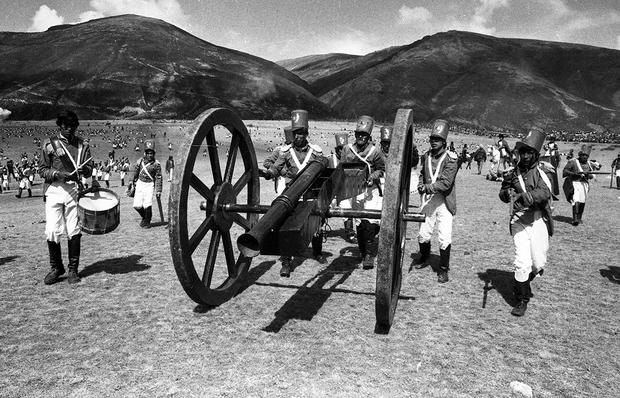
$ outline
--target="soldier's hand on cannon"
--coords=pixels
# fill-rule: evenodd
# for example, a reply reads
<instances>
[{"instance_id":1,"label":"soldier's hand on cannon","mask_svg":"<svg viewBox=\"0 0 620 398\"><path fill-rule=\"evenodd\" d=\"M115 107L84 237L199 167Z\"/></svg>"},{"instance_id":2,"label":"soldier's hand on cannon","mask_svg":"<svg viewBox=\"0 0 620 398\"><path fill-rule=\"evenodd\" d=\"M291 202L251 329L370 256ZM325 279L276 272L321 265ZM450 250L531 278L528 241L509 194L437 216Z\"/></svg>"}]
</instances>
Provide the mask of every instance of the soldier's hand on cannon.
<instances>
[{"instance_id":1,"label":"soldier's hand on cannon","mask_svg":"<svg viewBox=\"0 0 620 398\"><path fill-rule=\"evenodd\" d=\"M267 170L267 169L259 167L258 172L260 177L262 177L268 180L271 179L272 176L271 175Z\"/></svg>"},{"instance_id":2,"label":"soldier's hand on cannon","mask_svg":"<svg viewBox=\"0 0 620 398\"><path fill-rule=\"evenodd\" d=\"M419 185L417 189L418 189L418 193L420 194L424 194L425 193L425 189L423 185Z\"/></svg>"}]
</instances>

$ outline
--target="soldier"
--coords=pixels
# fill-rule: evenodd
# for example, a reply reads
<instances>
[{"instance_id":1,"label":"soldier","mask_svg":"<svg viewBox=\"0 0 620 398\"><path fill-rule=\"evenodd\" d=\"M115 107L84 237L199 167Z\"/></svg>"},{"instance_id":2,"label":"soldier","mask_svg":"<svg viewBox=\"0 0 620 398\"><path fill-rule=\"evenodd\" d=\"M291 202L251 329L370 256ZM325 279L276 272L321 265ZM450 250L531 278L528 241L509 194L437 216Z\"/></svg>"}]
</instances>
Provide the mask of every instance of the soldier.
<instances>
[{"instance_id":1,"label":"soldier","mask_svg":"<svg viewBox=\"0 0 620 398\"><path fill-rule=\"evenodd\" d=\"M14 196L17 198L21 198L22 193L25 188L28 192L28 197L32 197L30 177L32 170L26 161L22 166L18 166L16 173L18 177L19 182L18 193Z\"/></svg>"},{"instance_id":2,"label":"soldier","mask_svg":"<svg viewBox=\"0 0 620 398\"><path fill-rule=\"evenodd\" d=\"M77 115L71 111L61 111L58 116L56 123L60 129L60 135L50 137L43 142L41 162L39 168L39 174L45 181L43 191L45 199L46 229L45 229L50 259L51 271L45 276L44 283L49 285L59 281L59 277L66 272L62 262L60 243L60 236L66 234L68 238L68 252L69 264L68 283L75 283L80 282L78 271L80 254L81 230L77 204L79 189L78 181L81 175L88 177L92 174L93 163L88 145L83 142L82 138L76 136L75 132L79 124Z\"/></svg>"},{"instance_id":3,"label":"soldier","mask_svg":"<svg viewBox=\"0 0 620 398\"><path fill-rule=\"evenodd\" d=\"M275 147L271 154L264 160L263 165L265 169L271 168L275 163L282 155L285 152L289 150L294 139L294 135L293 131L291 127L288 126L283 129L284 131L285 140L284 144L279 146ZM286 187L286 181L284 175L286 175L286 169L282 168L280 175L274 178L274 188L276 195L280 195Z\"/></svg>"},{"instance_id":4,"label":"soldier","mask_svg":"<svg viewBox=\"0 0 620 398\"><path fill-rule=\"evenodd\" d=\"M127 173L130 169L130 165L129 160L128 158L124 158L121 163L120 166L120 176L121 186L125 186L125 178Z\"/></svg>"},{"instance_id":5,"label":"soldier","mask_svg":"<svg viewBox=\"0 0 620 398\"><path fill-rule=\"evenodd\" d=\"M445 283L449 280L448 275L451 249L453 217L456 213L455 177L458 171L457 164L457 154L446 149L446 143L449 130L449 125L447 121L439 119L434 122L430 138L430 150L423 155L421 161L422 167L418 184L418 193L422 195L420 211L426 215L426 221L421 224L418 237L420 251L418 259L414 264L416 269L421 269L427 266L431 250L431 238L436 225L440 249L440 261L438 275L438 283Z\"/></svg>"},{"instance_id":6,"label":"soldier","mask_svg":"<svg viewBox=\"0 0 620 398\"><path fill-rule=\"evenodd\" d=\"M115 164L114 156L114 152L110 152L108 160L105 163L102 168L103 174L103 180L106 184L106 188L110 187L109 179L110 181L110 175Z\"/></svg>"},{"instance_id":7,"label":"soldier","mask_svg":"<svg viewBox=\"0 0 620 398\"><path fill-rule=\"evenodd\" d=\"M169 155L169 157L167 161L166 162L166 172L168 176L168 177L167 181L171 183L174 169L174 160L172 155Z\"/></svg>"},{"instance_id":8,"label":"soldier","mask_svg":"<svg viewBox=\"0 0 620 398\"><path fill-rule=\"evenodd\" d=\"M550 205L552 198L552 184L545 172L538 164L539 154L544 141L545 133L538 131L530 131L526 137L515 145L517 153L517 166L506 174L506 178L502 182L499 197L505 203L511 202L511 215L509 227L515 246L514 275L514 292L517 302L511 312L514 316L523 316L527 308L527 304L532 296L530 282L538 275L542 275L546 264L549 245L549 237L553 235L553 222Z\"/></svg>"},{"instance_id":9,"label":"soldier","mask_svg":"<svg viewBox=\"0 0 620 398\"><path fill-rule=\"evenodd\" d=\"M293 110L291 119L292 123L291 128L291 132L293 136L292 144L281 147L280 154L269 168L264 167L259 169L259 175L267 180L283 176L286 187L297 174L301 170L311 161L323 157L321 148L317 145L309 143L307 139L309 134L308 125L308 112L304 110ZM320 229L312 238L312 243L313 255L318 262L325 263L325 258L322 254L322 248L323 234ZM282 266L279 274L284 277L290 277L292 257L288 256L281 256Z\"/></svg>"},{"instance_id":10,"label":"soldier","mask_svg":"<svg viewBox=\"0 0 620 398\"><path fill-rule=\"evenodd\" d=\"M476 161L477 165L478 175L481 175L483 165L486 162L487 154L482 144L479 144L477 149L474 153L473 158Z\"/></svg>"},{"instance_id":11,"label":"soldier","mask_svg":"<svg viewBox=\"0 0 620 398\"><path fill-rule=\"evenodd\" d=\"M139 213L142 218L140 225L143 228L151 228L153 191L160 198L162 190L162 182L161 165L155 158L155 148L154 141L150 140L144 140L144 157L137 161L133 169L134 173L133 180L130 184L135 184L135 192L133 204L134 209Z\"/></svg>"},{"instance_id":12,"label":"soldier","mask_svg":"<svg viewBox=\"0 0 620 398\"><path fill-rule=\"evenodd\" d=\"M612 171L612 180L615 175L616 185L616 189L620 189L620 154L619 152L617 158L613 160L611 165ZM611 183L610 186L611 188Z\"/></svg>"},{"instance_id":13,"label":"soldier","mask_svg":"<svg viewBox=\"0 0 620 398\"><path fill-rule=\"evenodd\" d=\"M499 139L497 145L499 149L500 153L500 161L498 165L498 174L499 172L499 164L503 165L502 166L502 170L506 170L508 163L508 167L512 166L511 150L508 143L505 139L505 134L499 134Z\"/></svg>"},{"instance_id":14,"label":"soldier","mask_svg":"<svg viewBox=\"0 0 620 398\"><path fill-rule=\"evenodd\" d=\"M365 165L366 175L365 188L361 194L341 202L341 207L359 210L363 209L382 210L382 198L380 194L380 179L385 173L385 161L381 150L371 143L371 136L375 120L369 116L359 116L355 130L355 142L344 147L342 154L342 162L357 163ZM378 249L377 235L379 230L379 223L371 223L369 219L356 219L357 241L364 269L372 269L374 265Z\"/></svg>"},{"instance_id":15,"label":"soldier","mask_svg":"<svg viewBox=\"0 0 620 398\"><path fill-rule=\"evenodd\" d=\"M341 163L342 153L344 146L348 145L348 133L336 133L335 138L336 144L329 160L329 168L335 168ZM357 239L353 225L353 218L349 218L344 221L344 239L348 242L355 244L357 243ZM336 201L339 198L334 198L334 205Z\"/></svg>"},{"instance_id":16,"label":"soldier","mask_svg":"<svg viewBox=\"0 0 620 398\"><path fill-rule=\"evenodd\" d=\"M595 164L588 160L593 147L586 145L582 145L581 149L578 154L578 157L568 161L563 170L563 177L566 179L563 188L567 199L572 205L572 225L577 226L582 222L582 218L589 189L589 179L594 178L593 174L589 174L589 172L600 169L600 165Z\"/></svg>"}]
</instances>

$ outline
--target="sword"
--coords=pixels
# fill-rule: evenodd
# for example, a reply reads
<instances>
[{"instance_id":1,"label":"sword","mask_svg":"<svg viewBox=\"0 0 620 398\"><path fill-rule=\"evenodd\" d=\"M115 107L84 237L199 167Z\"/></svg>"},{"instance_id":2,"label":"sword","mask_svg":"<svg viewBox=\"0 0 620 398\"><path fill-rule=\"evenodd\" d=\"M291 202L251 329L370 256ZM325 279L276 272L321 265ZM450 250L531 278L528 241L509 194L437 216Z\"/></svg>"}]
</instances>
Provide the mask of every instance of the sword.
<instances>
[{"instance_id":1,"label":"sword","mask_svg":"<svg viewBox=\"0 0 620 398\"><path fill-rule=\"evenodd\" d=\"M160 195L156 195L156 198L158 206L160 217L161 222L164 223L164 217L162 207L161 199Z\"/></svg>"}]
</instances>

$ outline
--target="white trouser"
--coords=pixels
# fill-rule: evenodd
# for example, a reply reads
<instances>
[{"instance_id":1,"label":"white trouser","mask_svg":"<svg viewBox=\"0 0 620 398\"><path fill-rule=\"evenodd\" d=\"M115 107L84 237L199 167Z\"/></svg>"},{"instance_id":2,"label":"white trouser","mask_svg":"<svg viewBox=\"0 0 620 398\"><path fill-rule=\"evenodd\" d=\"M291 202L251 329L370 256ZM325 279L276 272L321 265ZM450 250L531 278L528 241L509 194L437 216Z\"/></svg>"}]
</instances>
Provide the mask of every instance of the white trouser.
<instances>
[{"instance_id":1,"label":"white trouser","mask_svg":"<svg viewBox=\"0 0 620 398\"><path fill-rule=\"evenodd\" d=\"M125 176L126 176L126 172L124 171L120 171L120 179L123 180L124 180Z\"/></svg>"},{"instance_id":2,"label":"white trouser","mask_svg":"<svg viewBox=\"0 0 620 398\"><path fill-rule=\"evenodd\" d=\"M366 187L364 191L360 194L355 197L349 199L345 199L340 202L339 206L344 209L363 210L382 210L382 204L383 198L379 194L379 189L375 186L371 187ZM357 226L362 221L359 219L354 220Z\"/></svg>"},{"instance_id":3,"label":"white trouser","mask_svg":"<svg viewBox=\"0 0 620 398\"><path fill-rule=\"evenodd\" d=\"M620 169L617 169L615 172L615 176L618 177L620 177Z\"/></svg>"},{"instance_id":4,"label":"white trouser","mask_svg":"<svg viewBox=\"0 0 620 398\"><path fill-rule=\"evenodd\" d=\"M110 179L110 173L106 172L105 174L104 172L103 179L105 181L109 181Z\"/></svg>"},{"instance_id":5,"label":"white trouser","mask_svg":"<svg viewBox=\"0 0 620 398\"><path fill-rule=\"evenodd\" d=\"M589 189L589 183L582 181L573 181L572 184L573 184L574 192L572 200L573 205L575 202L586 203L587 196Z\"/></svg>"},{"instance_id":6,"label":"white trouser","mask_svg":"<svg viewBox=\"0 0 620 398\"><path fill-rule=\"evenodd\" d=\"M174 168L171 168L169 171L168 181L172 181L173 176L173 172Z\"/></svg>"},{"instance_id":7,"label":"white trouser","mask_svg":"<svg viewBox=\"0 0 620 398\"><path fill-rule=\"evenodd\" d=\"M539 211L535 213L535 220L532 225L516 222L511 226L515 248L515 256L514 265L515 279L520 282L524 282L528 280L530 272L542 269L546 264L549 245L549 239L547 227Z\"/></svg>"},{"instance_id":8,"label":"white trouser","mask_svg":"<svg viewBox=\"0 0 620 398\"><path fill-rule=\"evenodd\" d=\"M278 196L282 194L286 188L286 182L284 177L279 176L275 178L274 183L274 187L276 195Z\"/></svg>"},{"instance_id":9,"label":"white trouser","mask_svg":"<svg viewBox=\"0 0 620 398\"><path fill-rule=\"evenodd\" d=\"M59 243L61 235L66 234L69 239L81 233L81 224L78 215L78 209L77 205L78 195L78 188L77 183L71 182L53 182L48 188L45 194L46 196L45 208L46 218L46 226L45 230L47 240Z\"/></svg>"},{"instance_id":10,"label":"white trouser","mask_svg":"<svg viewBox=\"0 0 620 398\"><path fill-rule=\"evenodd\" d=\"M135 194L133 204L133 208L146 208L152 206L152 199L154 191L154 182L144 182L139 179L136 183Z\"/></svg>"},{"instance_id":11,"label":"white trouser","mask_svg":"<svg viewBox=\"0 0 620 398\"><path fill-rule=\"evenodd\" d=\"M440 194L434 194L421 211L426 217L425 222L422 223L419 230L418 239L419 243L430 242L435 226L437 226L438 238L440 249L445 250L451 243L453 216L448 210L445 203L444 196Z\"/></svg>"},{"instance_id":12,"label":"white trouser","mask_svg":"<svg viewBox=\"0 0 620 398\"><path fill-rule=\"evenodd\" d=\"M31 189L31 185L30 180L26 177L25 177L21 179L19 183L19 188L22 189Z\"/></svg>"}]
</instances>

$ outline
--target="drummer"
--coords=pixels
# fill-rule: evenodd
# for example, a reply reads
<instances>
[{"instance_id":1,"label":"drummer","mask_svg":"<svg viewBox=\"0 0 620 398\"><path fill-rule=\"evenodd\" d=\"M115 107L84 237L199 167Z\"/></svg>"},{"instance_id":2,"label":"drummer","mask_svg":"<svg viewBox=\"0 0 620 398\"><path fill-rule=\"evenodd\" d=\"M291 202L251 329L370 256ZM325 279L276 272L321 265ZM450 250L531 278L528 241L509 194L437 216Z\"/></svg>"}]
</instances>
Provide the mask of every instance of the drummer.
<instances>
[{"instance_id":1,"label":"drummer","mask_svg":"<svg viewBox=\"0 0 620 398\"><path fill-rule=\"evenodd\" d=\"M154 190L158 199L161 195L162 189L162 171L161 164L155 158L155 146L153 140L145 140L144 145L144 157L139 160L133 168L134 174L131 184L135 184L135 194L133 204L134 209L141 215L142 219L139 227L146 228L150 228L152 216L152 199Z\"/></svg>"},{"instance_id":2,"label":"drummer","mask_svg":"<svg viewBox=\"0 0 620 398\"><path fill-rule=\"evenodd\" d=\"M81 176L90 177L92 173L93 165L89 146L79 137L74 134L79 124L78 117L74 112L66 110L59 113L56 123L59 127L59 134L48 138L44 142L42 148L42 156L39 167L39 175L45 180L43 191L45 199L46 229L45 229L50 259L51 271L44 277L44 283L48 285L56 283L65 272L62 260L60 242L60 236L66 234L68 239L68 283L79 283L78 269L80 256L81 228L77 204L79 189L78 181Z\"/></svg>"}]
</instances>

